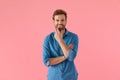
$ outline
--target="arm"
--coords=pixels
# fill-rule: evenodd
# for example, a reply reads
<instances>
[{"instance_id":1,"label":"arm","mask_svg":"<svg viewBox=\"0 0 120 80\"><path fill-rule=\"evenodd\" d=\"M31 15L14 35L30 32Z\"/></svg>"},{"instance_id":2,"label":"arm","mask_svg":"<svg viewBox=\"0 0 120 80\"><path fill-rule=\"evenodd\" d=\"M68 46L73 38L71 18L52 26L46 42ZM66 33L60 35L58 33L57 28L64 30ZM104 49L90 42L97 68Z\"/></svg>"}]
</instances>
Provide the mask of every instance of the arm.
<instances>
[{"instance_id":1,"label":"arm","mask_svg":"<svg viewBox=\"0 0 120 80\"><path fill-rule=\"evenodd\" d=\"M68 55L69 48L64 42L62 38L59 42L58 42L62 50L65 57L69 56Z\"/></svg>"},{"instance_id":2,"label":"arm","mask_svg":"<svg viewBox=\"0 0 120 80\"><path fill-rule=\"evenodd\" d=\"M49 44L49 37L46 37L43 44L42 51L42 56L43 62L46 66L55 65L60 63L64 61L65 59L65 57L64 56L60 56L55 58L51 58L50 53L50 47L48 46Z\"/></svg>"},{"instance_id":3,"label":"arm","mask_svg":"<svg viewBox=\"0 0 120 80\"><path fill-rule=\"evenodd\" d=\"M75 58L77 53L78 47L78 36L76 34L73 38L71 43L73 43L71 44L75 46L72 48L71 48L65 44L66 43L62 40L64 39L59 40L58 42L62 50L64 55L69 61L73 61Z\"/></svg>"},{"instance_id":4,"label":"arm","mask_svg":"<svg viewBox=\"0 0 120 80\"><path fill-rule=\"evenodd\" d=\"M48 48L43 46L44 51L43 52L43 61L46 66L55 65L60 63L66 60L67 59L63 56L60 56L55 58L51 58L49 54L49 49L46 49Z\"/></svg>"},{"instance_id":5,"label":"arm","mask_svg":"<svg viewBox=\"0 0 120 80\"><path fill-rule=\"evenodd\" d=\"M63 56L61 56L54 58L50 58L49 63L49 65L55 65L60 63L64 61L65 60L67 59Z\"/></svg>"},{"instance_id":6,"label":"arm","mask_svg":"<svg viewBox=\"0 0 120 80\"><path fill-rule=\"evenodd\" d=\"M63 30L60 32L57 28L54 36L55 38L58 42L62 50L64 55L69 61L73 61L75 58L77 53L78 47L78 36L77 35L73 35L73 40L72 38L71 44L75 47L71 48L73 49L69 48L69 45L67 46L64 41L63 38L63 36L64 30Z\"/></svg>"}]
</instances>

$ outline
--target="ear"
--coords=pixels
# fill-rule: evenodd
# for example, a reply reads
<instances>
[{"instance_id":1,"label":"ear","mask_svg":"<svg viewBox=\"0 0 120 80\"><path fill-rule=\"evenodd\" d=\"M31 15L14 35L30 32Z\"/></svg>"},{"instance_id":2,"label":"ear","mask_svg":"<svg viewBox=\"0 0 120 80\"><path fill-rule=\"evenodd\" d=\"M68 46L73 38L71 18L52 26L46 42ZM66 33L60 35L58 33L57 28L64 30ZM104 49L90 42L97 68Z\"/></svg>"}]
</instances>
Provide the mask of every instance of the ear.
<instances>
[{"instance_id":1,"label":"ear","mask_svg":"<svg viewBox=\"0 0 120 80\"><path fill-rule=\"evenodd\" d=\"M55 19L51 19L53 20L54 23L55 21Z\"/></svg>"}]
</instances>

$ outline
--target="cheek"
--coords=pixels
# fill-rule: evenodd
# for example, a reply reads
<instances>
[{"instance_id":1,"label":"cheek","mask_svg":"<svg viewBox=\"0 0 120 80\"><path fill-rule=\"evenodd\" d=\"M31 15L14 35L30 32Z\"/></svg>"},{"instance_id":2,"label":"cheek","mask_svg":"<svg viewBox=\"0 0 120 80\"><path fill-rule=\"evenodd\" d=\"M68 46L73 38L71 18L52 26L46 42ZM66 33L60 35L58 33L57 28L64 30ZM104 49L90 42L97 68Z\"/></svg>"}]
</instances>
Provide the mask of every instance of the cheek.
<instances>
[{"instance_id":1,"label":"cheek","mask_svg":"<svg viewBox=\"0 0 120 80\"><path fill-rule=\"evenodd\" d=\"M54 24L57 25L58 24L55 20Z\"/></svg>"},{"instance_id":2,"label":"cheek","mask_svg":"<svg viewBox=\"0 0 120 80\"><path fill-rule=\"evenodd\" d=\"M66 23L62 23L65 25L66 25Z\"/></svg>"},{"instance_id":3,"label":"cheek","mask_svg":"<svg viewBox=\"0 0 120 80\"><path fill-rule=\"evenodd\" d=\"M66 21L64 21L63 24L66 24Z\"/></svg>"},{"instance_id":4,"label":"cheek","mask_svg":"<svg viewBox=\"0 0 120 80\"><path fill-rule=\"evenodd\" d=\"M54 23L54 25L56 28L58 24L56 23Z\"/></svg>"}]
</instances>

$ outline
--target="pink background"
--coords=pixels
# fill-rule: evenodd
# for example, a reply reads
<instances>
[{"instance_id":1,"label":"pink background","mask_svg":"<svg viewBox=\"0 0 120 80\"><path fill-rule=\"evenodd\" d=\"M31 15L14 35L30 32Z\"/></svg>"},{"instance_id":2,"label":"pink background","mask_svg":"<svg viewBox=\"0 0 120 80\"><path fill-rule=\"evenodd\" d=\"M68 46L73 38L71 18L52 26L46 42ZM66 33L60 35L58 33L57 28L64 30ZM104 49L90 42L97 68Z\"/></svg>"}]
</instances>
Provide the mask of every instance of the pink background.
<instances>
[{"instance_id":1,"label":"pink background","mask_svg":"<svg viewBox=\"0 0 120 80\"><path fill-rule=\"evenodd\" d=\"M80 43L77 57L75 60L76 66L79 73L79 79L77 80L120 80L120 0L1 0L0 3L0 80L46 80L47 71L47 67L44 66L42 62L42 48L42 44L44 37L52 31L54 31L54 27L52 21L52 14L55 9L60 8L66 10L68 14L68 18L67 27L70 31L77 33L80 39Z\"/></svg>"}]
</instances>

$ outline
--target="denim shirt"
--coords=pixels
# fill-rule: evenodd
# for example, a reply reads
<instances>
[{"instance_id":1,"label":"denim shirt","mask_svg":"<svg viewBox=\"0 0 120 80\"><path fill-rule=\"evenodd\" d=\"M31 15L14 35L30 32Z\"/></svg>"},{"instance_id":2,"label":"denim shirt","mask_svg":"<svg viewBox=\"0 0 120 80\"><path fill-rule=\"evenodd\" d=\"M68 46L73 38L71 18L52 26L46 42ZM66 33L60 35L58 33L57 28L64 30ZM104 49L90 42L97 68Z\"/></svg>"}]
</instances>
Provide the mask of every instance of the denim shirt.
<instances>
[{"instance_id":1,"label":"denim shirt","mask_svg":"<svg viewBox=\"0 0 120 80\"><path fill-rule=\"evenodd\" d=\"M78 37L75 33L69 32L66 28L66 31L63 37L63 39L65 43L67 46L71 44L75 45L74 46L74 48L73 49L68 51L68 56L66 60L58 64L54 65L49 65L49 60L50 58L54 58L60 56L64 56L63 52L59 44L54 37L55 32L53 32L47 36L45 37L43 45L42 53L43 63L46 64L44 65L48 67L48 72L47 76L48 80L77 80L78 76L78 73L75 66L74 61L75 58L78 50Z\"/></svg>"}]
</instances>

